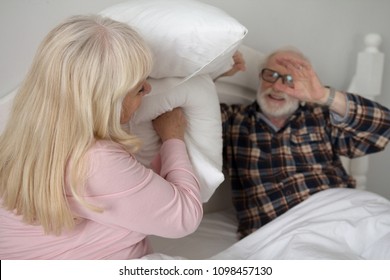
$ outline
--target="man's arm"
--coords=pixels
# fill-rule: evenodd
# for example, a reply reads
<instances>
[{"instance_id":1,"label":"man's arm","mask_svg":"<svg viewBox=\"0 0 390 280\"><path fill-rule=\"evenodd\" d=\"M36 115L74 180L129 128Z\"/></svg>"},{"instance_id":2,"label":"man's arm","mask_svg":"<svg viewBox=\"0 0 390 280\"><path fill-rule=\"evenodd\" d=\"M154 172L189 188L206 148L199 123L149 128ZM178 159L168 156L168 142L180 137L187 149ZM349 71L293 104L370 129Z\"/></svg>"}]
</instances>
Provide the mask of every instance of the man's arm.
<instances>
[{"instance_id":1,"label":"man's arm","mask_svg":"<svg viewBox=\"0 0 390 280\"><path fill-rule=\"evenodd\" d=\"M241 52L237 51L236 51L232 58L233 58L233 63L232 68L214 79L215 82L218 78L219 78L227 76L232 76L236 74L237 72L246 70L246 65L245 60Z\"/></svg>"}]
</instances>

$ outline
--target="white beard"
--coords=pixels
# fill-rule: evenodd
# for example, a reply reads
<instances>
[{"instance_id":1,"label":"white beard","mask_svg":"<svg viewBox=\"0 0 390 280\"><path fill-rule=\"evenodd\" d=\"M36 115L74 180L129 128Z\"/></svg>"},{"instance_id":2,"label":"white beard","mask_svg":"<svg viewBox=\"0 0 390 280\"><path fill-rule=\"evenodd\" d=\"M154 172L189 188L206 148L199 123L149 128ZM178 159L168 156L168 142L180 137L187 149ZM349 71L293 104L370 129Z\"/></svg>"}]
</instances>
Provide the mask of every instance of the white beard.
<instances>
[{"instance_id":1,"label":"white beard","mask_svg":"<svg viewBox=\"0 0 390 280\"><path fill-rule=\"evenodd\" d=\"M260 87L258 88L256 100L263 114L268 117L275 118L287 118L293 114L297 110L299 106L299 100L290 96L283 92L275 92L271 87L266 90L261 92ZM285 100L285 104L281 106L275 104L268 99L268 95L272 94Z\"/></svg>"}]
</instances>

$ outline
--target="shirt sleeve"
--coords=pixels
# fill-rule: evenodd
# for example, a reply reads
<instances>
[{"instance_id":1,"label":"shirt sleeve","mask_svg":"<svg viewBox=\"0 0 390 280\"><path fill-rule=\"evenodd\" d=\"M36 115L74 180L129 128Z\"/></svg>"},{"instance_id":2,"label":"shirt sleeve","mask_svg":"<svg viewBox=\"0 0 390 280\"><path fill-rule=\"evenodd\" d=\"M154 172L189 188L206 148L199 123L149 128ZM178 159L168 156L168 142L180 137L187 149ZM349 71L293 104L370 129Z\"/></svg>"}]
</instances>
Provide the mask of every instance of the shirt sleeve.
<instances>
[{"instance_id":1,"label":"shirt sleeve","mask_svg":"<svg viewBox=\"0 0 390 280\"><path fill-rule=\"evenodd\" d=\"M373 101L364 98L360 96L347 93L348 110L346 115L343 119L335 120L333 117L332 122L334 128L332 132L332 138L338 140L332 144L338 149L340 154L351 157L355 157L380 151L384 149L388 143L390 138L390 113L389 109Z\"/></svg>"},{"instance_id":2,"label":"shirt sleeve","mask_svg":"<svg viewBox=\"0 0 390 280\"><path fill-rule=\"evenodd\" d=\"M350 110L349 108L349 104L348 99L345 93L343 93L343 96L345 100L346 104L346 110L344 114L342 116L332 111L330 111L330 114L332 123L336 124L344 122L347 120L348 114Z\"/></svg>"},{"instance_id":3,"label":"shirt sleeve","mask_svg":"<svg viewBox=\"0 0 390 280\"><path fill-rule=\"evenodd\" d=\"M95 149L91 154L90 161L92 165L90 175L87 181L84 197L88 203L101 208L103 212L93 211L77 203L73 203L73 207L79 216L114 227L123 228L148 235L155 235L173 238L181 237L193 232L198 226L203 215L198 181L194 173L183 141L176 139L171 139L163 143L160 151L161 169L160 175L142 165L132 156L118 145L113 144Z\"/></svg>"}]
</instances>

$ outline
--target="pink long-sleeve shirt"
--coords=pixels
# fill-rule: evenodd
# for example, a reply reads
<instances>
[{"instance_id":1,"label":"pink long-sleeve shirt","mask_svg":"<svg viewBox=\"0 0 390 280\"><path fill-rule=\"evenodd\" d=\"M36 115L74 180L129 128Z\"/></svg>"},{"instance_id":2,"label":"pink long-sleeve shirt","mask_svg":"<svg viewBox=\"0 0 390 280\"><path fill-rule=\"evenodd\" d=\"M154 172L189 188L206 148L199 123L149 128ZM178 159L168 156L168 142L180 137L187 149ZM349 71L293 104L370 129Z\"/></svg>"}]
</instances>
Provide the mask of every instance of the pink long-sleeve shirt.
<instances>
[{"instance_id":1,"label":"pink long-sleeve shirt","mask_svg":"<svg viewBox=\"0 0 390 280\"><path fill-rule=\"evenodd\" d=\"M86 183L85 194L86 201L103 209L102 213L92 211L81 205L68 193L68 198L72 211L81 219L74 229L59 236L45 235L41 226L28 225L22 222L20 217L0 207L0 259L125 259L138 258L152 252L147 240L147 235L155 235L173 238L178 238L191 233L198 227L203 214L198 181L195 176L187 154L184 142L176 139L171 139L163 143L158 160L158 174L142 165L132 156L117 144L107 141L98 141L88 152L90 163L90 172Z\"/></svg>"}]
</instances>

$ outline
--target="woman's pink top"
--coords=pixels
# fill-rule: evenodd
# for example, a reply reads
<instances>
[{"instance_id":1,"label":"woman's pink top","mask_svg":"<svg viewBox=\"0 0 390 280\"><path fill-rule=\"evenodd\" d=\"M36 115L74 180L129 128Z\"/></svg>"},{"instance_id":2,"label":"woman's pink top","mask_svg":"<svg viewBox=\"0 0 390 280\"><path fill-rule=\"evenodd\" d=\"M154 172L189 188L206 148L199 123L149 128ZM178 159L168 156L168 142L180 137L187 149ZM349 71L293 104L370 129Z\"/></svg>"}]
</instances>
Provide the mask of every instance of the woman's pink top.
<instances>
[{"instance_id":1,"label":"woman's pink top","mask_svg":"<svg viewBox=\"0 0 390 280\"><path fill-rule=\"evenodd\" d=\"M59 236L45 235L41 226L28 225L22 222L20 217L0 207L0 259L125 259L138 258L152 252L147 240L146 236L155 235L172 238L178 238L192 233L198 226L203 215L200 197L199 185L189 160L184 142L177 139L172 139L163 143L158 160L158 174L140 164L137 160L117 144L107 141L99 141L89 150L90 166L90 174L86 182L85 197L87 202L105 209L102 213L92 211L81 205L70 195L68 195L70 206L75 215L82 218L73 230Z\"/></svg>"}]
</instances>

